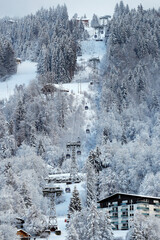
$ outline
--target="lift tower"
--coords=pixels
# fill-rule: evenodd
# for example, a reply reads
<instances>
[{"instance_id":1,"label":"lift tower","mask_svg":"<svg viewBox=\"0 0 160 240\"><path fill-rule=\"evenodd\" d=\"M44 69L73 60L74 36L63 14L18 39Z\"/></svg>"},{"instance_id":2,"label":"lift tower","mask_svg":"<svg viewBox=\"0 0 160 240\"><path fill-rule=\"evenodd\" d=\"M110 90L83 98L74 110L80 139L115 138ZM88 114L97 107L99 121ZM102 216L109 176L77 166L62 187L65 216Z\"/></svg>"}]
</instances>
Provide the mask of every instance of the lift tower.
<instances>
[{"instance_id":1,"label":"lift tower","mask_svg":"<svg viewBox=\"0 0 160 240\"><path fill-rule=\"evenodd\" d=\"M48 226L51 231L53 231L57 230L58 227L56 214L55 201L56 193L53 193L49 195L50 199L50 210L49 221Z\"/></svg>"},{"instance_id":2,"label":"lift tower","mask_svg":"<svg viewBox=\"0 0 160 240\"><path fill-rule=\"evenodd\" d=\"M75 151L81 147L81 142L79 141L75 142L71 142L67 143L66 147L71 150L71 159L70 174L70 179L73 183L74 182L78 180L79 180L78 172L78 168L76 158L76 154L77 152Z\"/></svg>"}]
</instances>

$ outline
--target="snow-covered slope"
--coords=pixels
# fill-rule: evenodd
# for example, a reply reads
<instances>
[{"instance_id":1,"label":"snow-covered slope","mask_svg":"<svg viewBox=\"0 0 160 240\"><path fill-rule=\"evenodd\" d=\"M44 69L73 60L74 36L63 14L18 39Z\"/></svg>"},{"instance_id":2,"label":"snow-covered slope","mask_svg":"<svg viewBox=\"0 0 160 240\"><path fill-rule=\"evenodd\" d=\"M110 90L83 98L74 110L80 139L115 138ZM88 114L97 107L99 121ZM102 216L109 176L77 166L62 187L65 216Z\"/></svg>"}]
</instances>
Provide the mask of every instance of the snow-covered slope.
<instances>
[{"instance_id":1,"label":"snow-covered slope","mask_svg":"<svg viewBox=\"0 0 160 240\"><path fill-rule=\"evenodd\" d=\"M7 80L4 82L0 82L0 100L5 99L7 99L13 94L15 86L18 85L24 85L22 84L28 85L30 81L34 79L36 76L37 65L35 62L25 61L18 65L17 73L12 76Z\"/></svg>"}]
</instances>

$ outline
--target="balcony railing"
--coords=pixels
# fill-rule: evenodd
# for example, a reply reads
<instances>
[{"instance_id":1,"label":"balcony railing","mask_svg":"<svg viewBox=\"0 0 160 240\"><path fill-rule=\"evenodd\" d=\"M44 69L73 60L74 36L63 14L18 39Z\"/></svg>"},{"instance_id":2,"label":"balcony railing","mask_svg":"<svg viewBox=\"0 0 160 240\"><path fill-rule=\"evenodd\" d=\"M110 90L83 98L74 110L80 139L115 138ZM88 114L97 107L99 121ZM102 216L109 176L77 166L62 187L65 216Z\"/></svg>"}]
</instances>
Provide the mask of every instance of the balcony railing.
<instances>
[{"instance_id":1,"label":"balcony railing","mask_svg":"<svg viewBox=\"0 0 160 240\"><path fill-rule=\"evenodd\" d=\"M128 205L126 204L128 203L122 203L119 205L124 206Z\"/></svg>"},{"instance_id":2,"label":"balcony railing","mask_svg":"<svg viewBox=\"0 0 160 240\"><path fill-rule=\"evenodd\" d=\"M159 212L160 212L160 209L156 208L155 207L154 211Z\"/></svg>"},{"instance_id":3,"label":"balcony railing","mask_svg":"<svg viewBox=\"0 0 160 240\"><path fill-rule=\"evenodd\" d=\"M138 200L137 203L149 204L148 203L150 202L142 200Z\"/></svg>"},{"instance_id":4,"label":"balcony railing","mask_svg":"<svg viewBox=\"0 0 160 240\"><path fill-rule=\"evenodd\" d=\"M111 221L112 224L117 225L118 225L118 222L116 221Z\"/></svg>"},{"instance_id":5,"label":"balcony railing","mask_svg":"<svg viewBox=\"0 0 160 240\"><path fill-rule=\"evenodd\" d=\"M125 210L124 208L120 210L123 212L128 212L128 208L126 209Z\"/></svg>"},{"instance_id":6,"label":"balcony railing","mask_svg":"<svg viewBox=\"0 0 160 240\"><path fill-rule=\"evenodd\" d=\"M147 211L149 210L149 207L144 207L140 206L138 207L137 208L137 209Z\"/></svg>"},{"instance_id":7,"label":"balcony railing","mask_svg":"<svg viewBox=\"0 0 160 240\"><path fill-rule=\"evenodd\" d=\"M128 215L121 215L122 218L128 218Z\"/></svg>"},{"instance_id":8,"label":"balcony railing","mask_svg":"<svg viewBox=\"0 0 160 240\"><path fill-rule=\"evenodd\" d=\"M117 213L118 212L118 208L117 210L111 210L112 213Z\"/></svg>"},{"instance_id":9,"label":"balcony railing","mask_svg":"<svg viewBox=\"0 0 160 240\"><path fill-rule=\"evenodd\" d=\"M128 220L122 220L121 223L128 223Z\"/></svg>"},{"instance_id":10,"label":"balcony railing","mask_svg":"<svg viewBox=\"0 0 160 240\"><path fill-rule=\"evenodd\" d=\"M128 226L123 226L122 225L121 230L128 230Z\"/></svg>"},{"instance_id":11,"label":"balcony railing","mask_svg":"<svg viewBox=\"0 0 160 240\"><path fill-rule=\"evenodd\" d=\"M141 213L145 216L149 216L149 213Z\"/></svg>"},{"instance_id":12,"label":"balcony railing","mask_svg":"<svg viewBox=\"0 0 160 240\"><path fill-rule=\"evenodd\" d=\"M119 217L117 216L110 216L111 219L117 219Z\"/></svg>"}]
</instances>

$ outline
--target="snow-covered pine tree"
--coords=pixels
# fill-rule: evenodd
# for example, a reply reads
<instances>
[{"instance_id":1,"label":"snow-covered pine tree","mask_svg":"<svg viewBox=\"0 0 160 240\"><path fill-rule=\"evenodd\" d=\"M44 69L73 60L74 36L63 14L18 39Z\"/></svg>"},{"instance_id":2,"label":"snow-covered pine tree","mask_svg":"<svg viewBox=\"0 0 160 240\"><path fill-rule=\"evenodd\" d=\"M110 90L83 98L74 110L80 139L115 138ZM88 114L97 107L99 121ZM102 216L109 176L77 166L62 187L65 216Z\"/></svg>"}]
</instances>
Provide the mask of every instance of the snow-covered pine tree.
<instances>
[{"instance_id":1,"label":"snow-covered pine tree","mask_svg":"<svg viewBox=\"0 0 160 240\"><path fill-rule=\"evenodd\" d=\"M111 221L107 212L106 213L102 213L101 211L100 229L100 238L98 239L103 240L113 240L113 233Z\"/></svg>"},{"instance_id":2,"label":"snow-covered pine tree","mask_svg":"<svg viewBox=\"0 0 160 240\"><path fill-rule=\"evenodd\" d=\"M68 231L68 235L66 240L79 240L79 238L77 234L76 230L72 224L71 225Z\"/></svg>"},{"instance_id":3,"label":"snow-covered pine tree","mask_svg":"<svg viewBox=\"0 0 160 240\"><path fill-rule=\"evenodd\" d=\"M94 167L93 166L88 160L87 163L87 167L86 165L87 175L87 197L86 201L87 207L91 207L92 203L96 203L97 201L97 188L96 186L97 180Z\"/></svg>"},{"instance_id":4,"label":"snow-covered pine tree","mask_svg":"<svg viewBox=\"0 0 160 240\"><path fill-rule=\"evenodd\" d=\"M87 228L88 230L86 234L86 240L99 240L101 235L100 222L101 217L99 212L98 212L96 204L92 203L90 207L90 211L88 212L87 221Z\"/></svg>"},{"instance_id":5,"label":"snow-covered pine tree","mask_svg":"<svg viewBox=\"0 0 160 240\"><path fill-rule=\"evenodd\" d=\"M71 217L73 213L74 214L76 212L80 212L82 208L81 203L81 202L78 190L77 189L75 185L73 192L72 193L72 198L71 196L68 212L68 216Z\"/></svg>"},{"instance_id":6,"label":"snow-covered pine tree","mask_svg":"<svg viewBox=\"0 0 160 240\"><path fill-rule=\"evenodd\" d=\"M99 22L98 16L95 14L94 13L91 21L91 26L92 28L96 27L100 25Z\"/></svg>"}]
</instances>

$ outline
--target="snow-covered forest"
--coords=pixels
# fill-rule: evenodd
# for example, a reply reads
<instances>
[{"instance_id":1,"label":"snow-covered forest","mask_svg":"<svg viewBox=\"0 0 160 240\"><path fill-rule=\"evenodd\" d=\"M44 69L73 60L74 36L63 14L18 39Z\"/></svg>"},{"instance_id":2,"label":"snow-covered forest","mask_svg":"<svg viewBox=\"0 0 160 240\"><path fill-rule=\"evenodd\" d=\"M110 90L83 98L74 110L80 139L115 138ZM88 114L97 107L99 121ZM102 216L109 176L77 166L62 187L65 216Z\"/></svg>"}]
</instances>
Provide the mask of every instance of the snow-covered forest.
<instances>
[{"instance_id":1,"label":"snow-covered forest","mask_svg":"<svg viewBox=\"0 0 160 240\"><path fill-rule=\"evenodd\" d=\"M16 57L33 62L37 64L37 75L29 82L15 85L14 93L6 99L1 99L0 108L0 234L3 240L17 239L16 232L17 218L24 219L24 229L32 235L37 237L48 228L48 220L50 212L50 200L43 196L42 190L46 185L46 179L49 174L63 175L71 172L71 159L67 159L66 143L80 140L82 155L77 157L78 172L82 174L82 182L71 186L72 193L66 193L59 197L56 203L58 219L69 219L62 239L71 240L104 240L123 239L114 235L108 213L97 209L97 201L117 192L133 193L160 197L160 152L159 148L160 140L159 130L160 126L160 76L160 10L144 10L141 4L137 9L130 9L121 2L116 5L114 15L108 22L105 39L99 43L93 40L93 28L100 24L97 15L93 15L90 28L86 28L81 21L77 22L76 15L70 20L65 5L47 10L42 8L38 12L19 19L11 19L7 17L0 19L0 80L5 81L10 74L19 73L19 65L17 70ZM160 239L158 231L160 223L149 217L138 216L126 237L127 240L136 239ZM96 68L89 59L99 59ZM60 185L65 189L64 184Z\"/></svg>"}]
</instances>

